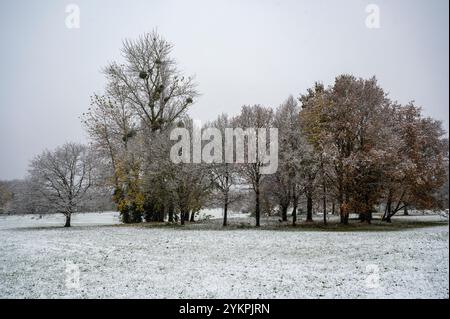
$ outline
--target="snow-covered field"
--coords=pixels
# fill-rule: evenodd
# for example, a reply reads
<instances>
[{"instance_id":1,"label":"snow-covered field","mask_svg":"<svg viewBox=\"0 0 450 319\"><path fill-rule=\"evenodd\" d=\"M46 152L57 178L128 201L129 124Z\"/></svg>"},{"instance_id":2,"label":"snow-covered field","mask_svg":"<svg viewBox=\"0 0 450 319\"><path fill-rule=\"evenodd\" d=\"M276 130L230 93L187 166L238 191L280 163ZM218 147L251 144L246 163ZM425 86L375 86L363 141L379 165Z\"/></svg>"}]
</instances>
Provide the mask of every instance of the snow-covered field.
<instances>
[{"instance_id":1,"label":"snow-covered field","mask_svg":"<svg viewBox=\"0 0 450 319\"><path fill-rule=\"evenodd\" d=\"M280 231L259 229L211 230L187 230L171 228L117 227L111 225L119 223L117 213L96 214L80 214L73 217L73 227L69 229L62 228L64 217L56 215L39 218L28 216L0 216L0 298L449 298L449 225L397 231L371 232Z\"/></svg>"}]
</instances>

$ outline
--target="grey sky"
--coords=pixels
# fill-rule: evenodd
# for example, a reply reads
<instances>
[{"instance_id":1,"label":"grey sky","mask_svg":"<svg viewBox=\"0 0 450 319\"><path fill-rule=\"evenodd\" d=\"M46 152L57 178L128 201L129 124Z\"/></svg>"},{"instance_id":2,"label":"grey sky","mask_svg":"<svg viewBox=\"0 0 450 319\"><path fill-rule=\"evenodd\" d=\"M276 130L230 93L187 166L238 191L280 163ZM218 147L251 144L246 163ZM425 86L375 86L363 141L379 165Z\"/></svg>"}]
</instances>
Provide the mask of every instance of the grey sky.
<instances>
[{"instance_id":1,"label":"grey sky","mask_svg":"<svg viewBox=\"0 0 450 319\"><path fill-rule=\"evenodd\" d=\"M276 107L291 94L297 96L317 80L330 85L337 74L346 73L364 77L377 76L382 87L390 92L390 97L404 104L413 99L424 108L424 113L443 121L448 132L449 100L449 34L448 0L407 0L251 1L102 1L98 0L38 1L8 0L0 3L0 180L24 177L30 159L45 148L52 148L67 141L87 141L78 117L89 107L89 96L94 92L101 92L105 82L99 70L109 61L120 59L121 40L127 37L133 38L156 27L162 35L174 44L174 57L186 74L195 74L202 95L189 113L195 118L206 121L223 112L237 113L242 104L260 104ZM67 29L65 25L65 6L70 3L78 4L81 12L81 29ZM381 11L381 29L369 29L365 27L366 7L370 3L378 4Z\"/></svg>"}]
</instances>

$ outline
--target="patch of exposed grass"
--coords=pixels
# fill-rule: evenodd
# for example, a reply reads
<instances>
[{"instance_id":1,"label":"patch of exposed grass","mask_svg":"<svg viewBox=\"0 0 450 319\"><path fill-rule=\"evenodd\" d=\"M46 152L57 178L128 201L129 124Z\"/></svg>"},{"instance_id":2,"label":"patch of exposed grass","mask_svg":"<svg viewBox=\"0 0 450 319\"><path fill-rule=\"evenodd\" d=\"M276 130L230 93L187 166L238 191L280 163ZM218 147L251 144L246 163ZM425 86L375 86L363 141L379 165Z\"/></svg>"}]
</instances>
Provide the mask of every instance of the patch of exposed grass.
<instances>
[{"instance_id":1,"label":"patch of exposed grass","mask_svg":"<svg viewBox=\"0 0 450 319\"><path fill-rule=\"evenodd\" d=\"M112 226L113 227L128 227L151 228L186 230L197 230L195 231L208 230L224 231L231 230L246 230L251 229L283 231L325 231L338 232L383 231L395 231L448 225L448 221L410 220L398 219L400 220L394 220L390 223L385 222L378 219L373 220L371 224L354 220L350 221L348 225L342 224L335 220L329 221L325 226L323 222L318 220L311 222L299 221L295 227L289 222L280 222L276 219L262 220L260 227L254 227L254 219L238 219L234 220L230 218L229 224L223 228L221 220L214 220L191 222L186 222L185 226L178 223L167 223L155 222L135 224L124 224Z\"/></svg>"},{"instance_id":2,"label":"patch of exposed grass","mask_svg":"<svg viewBox=\"0 0 450 319\"><path fill-rule=\"evenodd\" d=\"M287 230L319 231L349 232L368 231L395 231L420 228L448 225L448 222L430 221L394 221L390 223L376 220L370 224L357 221L350 222L349 224L345 225L338 222L329 222L325 225L321 222L303 222L295 226L290 225L274 226L270 227L270 229Z\"/></svg>"},{"instance_id":3,"label":"patch of exposed grass","mask_svg":"<svg viewBox=\"0 0 450 319\"><path fill-rule=\"evenodd\" d=\"M376 214L371 224L363 223L356 218L351 219L348 225L339 224L339 217L335 215L329 215L328 220L328 224L324 226L321 216L314 216L314 222L308 222L304 221L304 216L300 216L296 226L293 226L291 221L285 222L281 222L277 216L269 217L265 216L261 218L261 226L257 228L253 217L230 217L227 226L223 228L221 219L209 219L192 222L186 222L185 226L179 223L155 222L132 224L100 225L74 225L69 228L64 228L62 223L59 225L40 225L24 227L14 227L8 228L20 231L28 231L32 230L36 231L53 230L75 231L94 230L99 228L118 227L130 227L142 229L159 229L199 231L207 230L220 231L234 230L287 231L304 231L317 232L321 231L336 232L377 232L399 231L411 229L440 226L448 226L448 220L437 215L395 216L390 224L381 220L381 216Z\"/></svg>"}]
</instances>

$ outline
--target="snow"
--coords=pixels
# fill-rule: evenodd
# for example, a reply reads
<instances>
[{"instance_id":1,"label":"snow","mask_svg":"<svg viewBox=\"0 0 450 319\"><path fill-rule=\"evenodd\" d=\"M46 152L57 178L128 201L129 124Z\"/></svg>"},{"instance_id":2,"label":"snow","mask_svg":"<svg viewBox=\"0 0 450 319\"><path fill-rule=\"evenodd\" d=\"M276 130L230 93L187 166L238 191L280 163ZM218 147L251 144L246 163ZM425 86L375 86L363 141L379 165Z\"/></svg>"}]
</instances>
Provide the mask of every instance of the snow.
<instances>
[{"instance_id":1,"label":"snow","mask_svg":"<svg viewBox=\"0 0 450 319\"><path fill-rule=\"evenodd\" d=\"M225 230L188 230L180 228L155 228L112 226L119 223L117 212L74 215L72 228L62 228L64 217L56 215L43 216L40 220L29 216L0 216L0 298L449 298L449 232L448 225L387 232L327 232L251 229ZM67 284L71 264L79 269L79 287Z\"/></svg>"},{"instance_id":2,"label":"snow","mask_svg":"<svg viewBox=\"0 0 450 319\"><path fill-rule=\"evenodd\" d=\"M213 209L203 209L201 210L196 218L201 219L222 219L223 217L223 209L221 208L215 208ZM228 211L227 216L231 218L246 218L250 216L250 214L248 213L242 213L238 212Z\"/></svg>"},{"instance_id":3,"label":"snow","mask_svg":"<svg viewBox=\"0 0 450 319\"><path fill-rule=\"evenodd\" d=\"M0 215L0 229L17 228L28 228L51 227L61 227L65 222L65 218L63 214L50 214L46 215L16 215L4 216ZM74 226L90 226L109 225L120 224L119 216L119 212L103 212L99 213L76 213L71 216L71 224Z\"/></svg>"}]
</instances>

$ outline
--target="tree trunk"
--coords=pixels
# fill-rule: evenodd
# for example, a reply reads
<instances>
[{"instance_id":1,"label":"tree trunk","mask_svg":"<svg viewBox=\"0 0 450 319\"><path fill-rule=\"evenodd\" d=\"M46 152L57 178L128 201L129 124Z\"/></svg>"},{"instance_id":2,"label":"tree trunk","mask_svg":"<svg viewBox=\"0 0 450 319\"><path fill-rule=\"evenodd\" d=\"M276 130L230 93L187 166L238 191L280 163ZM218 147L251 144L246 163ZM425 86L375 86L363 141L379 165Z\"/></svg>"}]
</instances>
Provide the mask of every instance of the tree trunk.
<instances>
[{"instance_id":1,"label":"tree trunk","mask_svg":"<svg viewBox=\"0 0 450 319\"><path fill-rule=\"evenodd\" d=\"M349 219L349 213L347 212L346 211L343 217L343 223L344 225L348 225Z\"/></svg>"},{"instance_id":2,"label":"tree trunk","mask_svg":"<svg viewBox=\"0 0 450 319\"><path fill-rule=\"evenodd\" d=\"M255 193L256 197L255 210L256 227L260 227L260 193L259 188L258 186Z\"/></svg>"},{"instance_id":3,"label":"tree trunk","mask_svg":"<svg viewBox=\"0 0 450 319\"><path fill-rule=\"evenodd\" d=\"M335 215L335 202L333 199L332 204L332 215Z\"/></svg>"},{"instance_id":4,"label":"tree trunk","mask_svg":"<svg viewBox=\"0 0 450 319\"><path fill-rule=\"evenodd\" d=\"M282 221L284 221L282 222L287 221L287 213L288 207L284 205L281 205Z\"/></svg>"},{"instance_id":5,"label":"tree trunk","mask_svg":"<svg viewBox=\"0 0 450 319\"><path fill-rule=\"evenodd\" d=\"M388 200L386 207L385 214L386 215L384 215L382 220L387 221L385 222L391 223L391 212L392 208L391 206L392 204L390 200Z\"/></svg>"},{"instance_id":6,"label":"tree trunk","mask_svg":"<svg viewBox=\"0 0 450 319\"><path fill-rule=\"evenodd\" d=\"M392 204L392 192L389 192L388 198L387 201L384 215L382 219L382 220L387 222L389 223L391 222Z\"/></svg>"},{"instance_id":7,"label":"tree trunk","mask_svg":"<svg viewBox=\"0 0 450 319\"><path fill-rule=\"evenodd\" d=\"M324 225L327 225L327 211L326 194L326 187L324 183L323 188L323 219Z\"/></svg>"},{"instance_id":8,"label":"tree trunk","mask_svg":"<svg viewBox=\"0 0 450 319\"><path fill-rule=\"evenodd\" d=\"M349 213L347 208L345 202L344 203L340 205L340 220L341 224L347 225L349 220Z\"/></svg>"},{"instance_id":9,"label":"tree trunk","mask_svg":"<svg viewBox=\"0 0 450 319\"><path fill-rule=\"evenodd\" d=\"M337 199L339 207L340 223L343 224L344 222L344 205L343 207L344 202L343 181L342 175L340 172L338 175L338 194Z\"/></svg>"},{"instance_id":10,"label":"tree trunk","mask_svg":"<svg viewBox=\"0 0 450 319\"><path fill-rule=\"evenodd\" d=\"M367 212L366 221L368 224L371 224L372 218L372 211L370 210Z\"/></svg>"},{"instance_id":11,"label":"tree trunk","mask_svg":"<svg viewBox=\"0 0 450 319\"><path fill-rule=\"evenodd\" d=\"M408 204L404 203L405 207L404 205L404 214L402 214L406 216L409 215L407 205Z\"/></svg>"},{"instance_id":12,"label":"tree trunk","mask_svg":"<svg viewBox=\"0 0 450 319\"><path fill-rule=\"evenodd\" d=\"M295 191L295 187L294 185L293 192L293 204L292 219L292 223L294 227L296 225L297 217L298 198Z\"/></svg>"},{"instance_id":13,"label":"tree trunk","mask_svg":"<svg viewBox=\"0 0 450 319\"><path fill-rule=\"evenodd\" d=\"M341 223L345 225L347 225L349 220L349 215L348 200L348 194L349 193L345 192L345 198L340 205L340 213Z\"/></svg>"},{"instance_id":14,"label":"tree trunk","mask_svg":"<svg viewBox=\"0 0 450 319\"><path fill-rule=\"evenodd\" d=\"M69 213L65 215L66 218L64 227L71 227L71 213Z\"/></svg>"},{"instance_id":15,"label":"tree trunk","mask_svg":"<svg viewBox=\"0 0 450 319\"><path fill-rule=\"evenodd\" d=\"M165 216L165 205L163 205L160 210L160 212L158 220L160 222L164 222Z\"/></svg>"},{"instance_id":16,"label":"tree trunk","mask_svg":"<svg viewBox=\"0 0 450 319\"><path fill-rule=\"evenodd\" d=\"M174 222L174 207L172 201L169 205L168 210L168 220L170 223Z\"/></svg>"},{"instance_id":17,"label":"tree trunk","mask_svg":"<svg viewBox=\"0 0 450 319\"><path fill-rule=\"evenodd\" d=\"M292 217L292 222L293 226L296 226L297 216L297 205L295 205L293 206Z\"/></svg>"},{"instance_id":18,"label":"tree trunk","mask_svg":"<svg viewBox=\"0 0 450 319\"><path fill-rule=\"evenodd\" d=\"M313 203L311 194L309 193L307 193L307 215L306 220L307 222L311 222L313 221L312 214Z\"/></svg>"},{"instance_id":19,"label":"tree trunk","mask_svg":"<svg viewBox=\"0 0 450 319\"><path fill-rule=\"evenodd\" d=\"M226 227L227 225L227 218L228 202L228 192L225 192L224 199L224 209L223 222L223 226Z\"/></svg>"},{"instance_id":20,"label":"tree trunk","mask_svg":"<svg viewBox=\"0 0 450 319\"><path fill-rule=\"evenodd\" d=\"M195 211L192 211L191 213L190 222L195 222Z\"/></svg>"}]
</instances>

